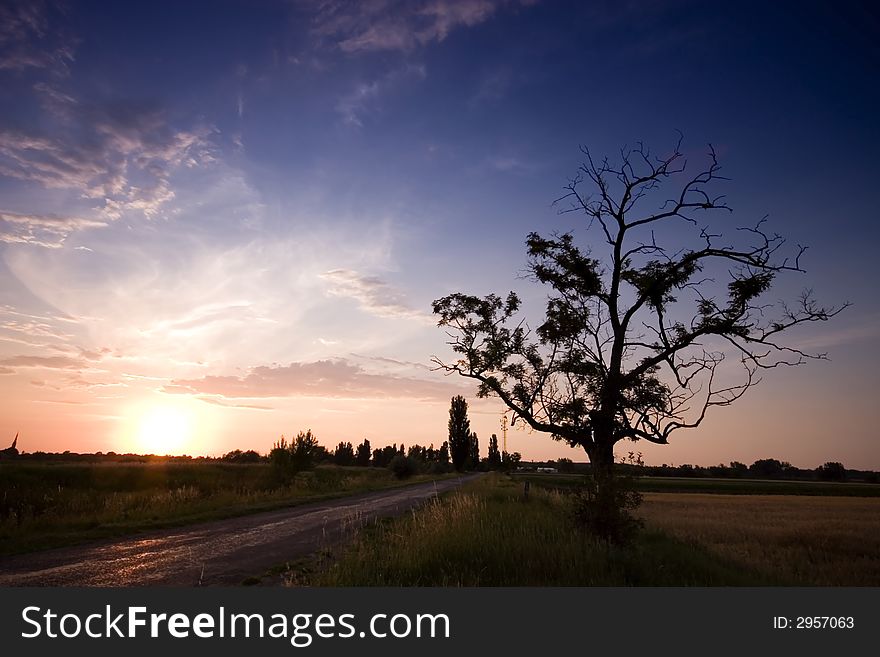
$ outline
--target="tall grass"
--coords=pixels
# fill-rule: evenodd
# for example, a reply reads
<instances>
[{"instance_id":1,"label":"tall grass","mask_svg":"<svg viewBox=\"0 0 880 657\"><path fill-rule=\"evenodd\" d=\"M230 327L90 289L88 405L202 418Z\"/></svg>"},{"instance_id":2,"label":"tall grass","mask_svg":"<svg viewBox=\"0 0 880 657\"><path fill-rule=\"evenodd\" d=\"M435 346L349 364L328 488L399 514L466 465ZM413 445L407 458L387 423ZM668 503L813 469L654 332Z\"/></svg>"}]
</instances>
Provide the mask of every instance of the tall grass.
<instances>
[{"instance_id":1,"label":"tall grass","mask_svg":"<svg viewBox=\"0 0 880 657\"><path fill-rule=\"evenodd\" d=\"M0 555L68 544L94 538L121 535L139 530L264 510L317 499L396 486L400 484L387 469L326 466L298 474L291 480L283 482L269 464L212 463L105 463L101 464L5 463L0 466Z\"/></svg>"},{"instance_id":2,"label":"tall grass","mask_svg":"<svg viewBox=\"0 0 880 657\"><path fill-rule=\"evenodd\" d=\"M370 526L325 569L312 577L310 584L326 586L576 586L643 585L702 585L769 584L776 580L731 565L697 546L682 543L657 532L644 532L635 544L625 548L608 545L575 528L569 517L569 501L563 493L533 488L528 499L523 499L520 487L503 476L490 475L465 490L436 501L406 517Z\"/></svg>"}]
</instances>

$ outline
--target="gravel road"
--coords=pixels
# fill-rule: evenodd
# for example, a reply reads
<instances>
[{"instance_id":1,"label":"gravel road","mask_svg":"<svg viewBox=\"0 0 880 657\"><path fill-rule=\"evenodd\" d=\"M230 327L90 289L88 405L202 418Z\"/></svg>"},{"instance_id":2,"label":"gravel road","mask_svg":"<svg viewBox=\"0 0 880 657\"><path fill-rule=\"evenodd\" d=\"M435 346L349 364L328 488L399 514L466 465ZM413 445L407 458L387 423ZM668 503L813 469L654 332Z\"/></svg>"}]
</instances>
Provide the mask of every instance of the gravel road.
<instances>
[{"instance_id":1,"label":"gravel road","mask_svg":"<svg viewBox=\"0 0 880 657\"><path fill-rule=\"evenodd\" d=\"M260 576L270 568L340 542L345 537L347 529L375 518L401 514L478 475L470 475L458 478L412 485L262 513L141 534L128 538L0 558L0 586L171 586L238 585L248 577Z\"/></svg>"}]
</instances>

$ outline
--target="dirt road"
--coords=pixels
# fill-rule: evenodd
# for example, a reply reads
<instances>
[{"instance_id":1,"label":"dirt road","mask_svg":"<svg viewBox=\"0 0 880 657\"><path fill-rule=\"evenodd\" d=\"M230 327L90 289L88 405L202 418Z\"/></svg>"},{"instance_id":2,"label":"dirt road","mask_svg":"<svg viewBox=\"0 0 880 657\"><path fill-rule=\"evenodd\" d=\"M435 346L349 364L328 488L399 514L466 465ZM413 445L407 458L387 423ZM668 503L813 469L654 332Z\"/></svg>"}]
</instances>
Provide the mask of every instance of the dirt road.
<instances>
[{"instance_id":1,"label":"dirt road","mask_svg":"<svg viewBox=\"0 0 880 657\"><path fill-rule=\"evenodd\" d=\"M337 543L344 538L347 529L378 517L397 515L415 507L477 475L469 475L464 477L408 486L240 517L153 532L126 539L50 550L0 559L0 586L130 586L151 585L170 586L237 585L247 578L265 573L267 569Z\"/></svg>"}]
</instances>

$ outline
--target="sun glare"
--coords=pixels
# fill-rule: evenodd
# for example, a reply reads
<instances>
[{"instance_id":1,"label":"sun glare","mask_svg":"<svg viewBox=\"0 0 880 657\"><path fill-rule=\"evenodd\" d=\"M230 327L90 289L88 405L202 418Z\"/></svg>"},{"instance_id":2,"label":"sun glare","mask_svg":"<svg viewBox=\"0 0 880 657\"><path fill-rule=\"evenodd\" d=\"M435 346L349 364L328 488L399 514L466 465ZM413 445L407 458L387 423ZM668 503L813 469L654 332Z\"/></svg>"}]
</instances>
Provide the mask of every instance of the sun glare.
<instances>
[{"instance_id":1,"label":"sun glare","mask_svg":"<svg viewBox=\"0 0 880 657\"><path fill-rule=\"evenodd\" d=\"M192 414L180 408L172 406L152 406L145 409L137 420L135 440L137 451L162 455L183 453L190 445L192 440L194 427L194 419Z\"/></svg>"}]
</instances>

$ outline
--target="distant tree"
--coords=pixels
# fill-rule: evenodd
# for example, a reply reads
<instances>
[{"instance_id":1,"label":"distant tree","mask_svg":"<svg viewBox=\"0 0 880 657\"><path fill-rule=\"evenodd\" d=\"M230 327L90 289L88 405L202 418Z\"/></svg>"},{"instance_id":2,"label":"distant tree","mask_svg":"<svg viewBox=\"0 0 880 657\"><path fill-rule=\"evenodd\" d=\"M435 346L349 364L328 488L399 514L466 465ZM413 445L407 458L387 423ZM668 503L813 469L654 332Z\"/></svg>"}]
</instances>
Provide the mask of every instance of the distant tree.
<instances>
[{"instance_id":1,"label":"distant tree","mask_svg":"<svg viewBox=\"0 0 880 657\"><path fill-rule=\"evenodd\" d=\"M448 441L444 441L438 451L437 459L439 464L444 465L448 465L450 462L450 456L449 445Z\"/></svg>"},{"instance_id":2,"label":"distant tree","mask_svg":"<svg viewBox=\"0 0 880 657\"><path fill-rule=\"evenodd\" d=\"M305 432L299 432L290 446L291 464L295 471L310 469L322 454L327 452L318 443L317 439L309 429Z\"/></svg>"},{"instance_id":3,"label":"distant tree","mask_svg":"<svg viewBox=\"0 0 880 657\"><path fill-rule=\"evenodd\" d=\"M505 451L502 454L502 468L507 471L512 471L517 469L521 461L521 454L518 452L509 453Z\"/></svg>"},{"instance_id":4,"label":"distant tree","mask_svg":"<svg viewBox=\"0 0 880 657\"><path fill-rule=\"evenodd\" d=\"M476 432L472 432L470 437L469 452L467 462L471 469L478 469L481 461L480 456L479 441Z\"/></svg>"},{"instance_id":5,"label":"distant tree","mask_svg":"<svg viewBox=\"0 0 880 657\"><path fill-rule=\"evenodd\" d=\"M502 463L501 458L501 454L498 447L498 442L497 435L493 433L490 437L488 449L487 460L488 467L493 470L500 469Z\"/></svg>"},{"instance_id":6,"label":"distant tree","mask_svg":"<svg viewBox=\"0 0 880 657\"><path fill-rule=\"evenodd\" d=\"M461 396L456 396L451 399L448 426L448 440L450 455L454 468L459 471L464 470L471 452L471 444L470 439L471 435L467 401Z\"/></svg>"},{"instance_id":7,"label":"distant tree","mask_svg":"<svg viewBox=\"0 0 880 657\"><path fill-rule=\"evenodd\" d=\"M787 469L791 468L790 464L786 462L782 462L776 459L760 459L754 462L748 469L751 476L763 478L779 478L783 476Z\"/></svg>"},{"instance_id":8,"label":"distant tree","mask_svg":"<svg viewBox=\"0 0 880 657\"><path fill-rule=\"evenodd\" d=\"M846 469L841 462L826 462L816 470L819 479L826 481L844 481L846 478Z\"/></svg>"},{"instance_id":9,"label":"distant tree","mask_svg":"<svg viewBox=\"0 0 880 657\"><path fill-rule=\"evenodd\" d=\"M371 456L371 446L369 440L365 439L357 448L356 459L356 464L360 466L367 466L370 464Z\"/></svg>"},{"instance_id":10,"label":"distant tree","mask_svg":"<svg viewBox=\"0 0 880 657\"><path fill-rule=\"evenodd\" d=\"M275 469L277 471L283 475L288 475L292 469L291 462L291 458L290 445L283 434L279 441L275 442L268 455L270 462Z\"/></svg>"},{"instance_id":11,"label":"distant tree","mask_svg":"<svg viewBox=\"0 0 880 657\"><path fill-rule=\"evenodd\" d=\"M353 446L351 442L340 442L337 446L334 452L333 459L334 463L341 466L349 466L355 464L355 454Z\"/></svg>"},{"instance_id":12,"label":"distant tree","mask_svg":"<svg viewBox=\"0 0 880 657\"><path fill-rule=\"evenodd\" d=\"M408 457L422 464L429 462L429 449L419 444L412 444L407 450L407 457Z\"/></svg>"},{"instance_id":13,"label":"distant tree","mask_svg":"<svg viewBox=\"0 0 880 657\"><path fill-rule=\"evenodd\" d=\"M390 445L383 448L374 450L373 453L372 463L374 467L387 467L391 462L394 457L398 455L398 451L396 445Z\"/></svg>"},{"instance_id":14,"label":"distant tree","mask_svg":"<svg viewBox=\"0 0 880 657\"><path fill-rule=\"evenodd\" d=\"M732 461L729 465L731 471L734 477L742 477L748 475L748 467L743 463L736 461Z\"/></svg>"},{"instance_id":15,"label":"distant tree","mask_svg":"<svg viewBox=\"0 0 880 657\"><path fill-rule=\"evenodd\" d=\"M556 467L560 472L565 473L571 473L574 469L574 464L572 460L568 458L563 457L556 460Z\"/></svg>"},{"instance_id":16,"label":"distant tree","mask_svg":"<svg viewBox=\"0 0 880 657\"><path fill-rule=\"evenodd\" d=\"M699 427L710 408L730 405L760 380L758 372L822 357L782 343L782 334L797 325L828 320L847 306L823 308L805 291L794 304L774 306L762 298L779 274L802 271L803 246L785 256L783 237L767 231L764 222L725 234L707 227L706 216L731 210L712 187L723 179L715 152L710 145L706 167L688 176L680 139L672 150L657 158L642 144L621 151L619 162L595 158L584 148L585 161L559 201L569 204L564 210L585 215L585 230L597 235L586 249L577 246L572 232L545 237L533 232L526 239L531 278L551 288L544 316L533 333L518 315L521 303L517 293L479 297L456 292L433 302L439 326L446 328L456 360L449 362L433 357L439 368L477 381L479 397L496 396L513 412L513 424L518 421L587 452L596 483L594 500L604 527L614 528L614 517L629 525L615 488L614 445L624 439L665 444L675 430ZM740 379L722 367L728 354L735 353ZM667 229L667 241L657 241Z\"/></svg>"},{"instance_id":17,"label":"distant tree","mask_svg":"<svg viewBox=\"0 0 880 657\"><path fill-rule=\"evenodd\" d=\"M222 455L221 460L234 463L257 463L262 461L263 457L258 452L251 450L244 451L237 449Z\"/></svg>"}]
</instances>

